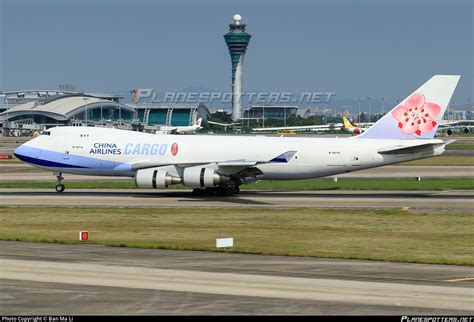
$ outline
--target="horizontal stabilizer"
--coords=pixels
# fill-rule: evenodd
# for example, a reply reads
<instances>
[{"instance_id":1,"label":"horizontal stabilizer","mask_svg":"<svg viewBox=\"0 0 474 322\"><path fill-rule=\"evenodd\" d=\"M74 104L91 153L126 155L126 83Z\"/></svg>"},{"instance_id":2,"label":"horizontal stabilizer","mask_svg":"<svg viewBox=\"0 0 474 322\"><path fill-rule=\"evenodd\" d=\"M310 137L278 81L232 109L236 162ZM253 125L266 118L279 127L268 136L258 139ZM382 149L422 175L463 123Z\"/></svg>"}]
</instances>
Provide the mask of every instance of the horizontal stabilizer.
<instances>
[{"instance_id":1,"label":"horizontal stabilizer","mask_svg":"<svg viewBox=\"0 0 474 322\"><path fill-rule=\"evenodd\" d=\"M378 151L379 154L404 154L415 153L423 151L431 148L435 148L444 145L451 143L450 141L449 143L443 142L437 142L433 143L425 143L408 146L396 146L388 148L385 148Z\"/></svg>"}]
</instances>

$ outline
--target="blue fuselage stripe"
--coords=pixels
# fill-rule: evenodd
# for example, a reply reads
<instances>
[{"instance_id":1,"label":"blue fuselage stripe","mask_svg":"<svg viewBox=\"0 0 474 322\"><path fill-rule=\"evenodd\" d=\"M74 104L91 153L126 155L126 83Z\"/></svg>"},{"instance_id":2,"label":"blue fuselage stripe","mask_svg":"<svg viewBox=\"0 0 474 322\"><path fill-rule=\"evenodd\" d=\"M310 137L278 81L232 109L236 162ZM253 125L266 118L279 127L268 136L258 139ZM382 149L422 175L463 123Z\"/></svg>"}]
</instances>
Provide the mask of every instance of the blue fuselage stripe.
<instances>
[{"instance_id":1,"label":"blue fuselage stripe","mask_svg":"<svg viewBox=\"0 0 474 322\"><path fill-rule=\"evenodd\" d=\"M15 157L16 157L22 161L33 164L41 166L59 168L88 168L86 167L70 164L61 163L47 160L40 159L23 155L15 153L14 152Z\"/></svg>"},{"instance_id":2,"label":"blue fuselage stripe","mask_svg":"<svg viewBox=\"0 0 474 322\"><path fill-rule=\"evenodd\" d=\"M107 160L81 156L74 154L64 153L42 149L33 148L25 145L22 145L16 149L15 148L14 155L21 160L36 165L45 167L58 168L82 169L112 170L117 167L121 166L120 170L128 170L126 166L123 163Z\"/></svg>"}]
</instances>

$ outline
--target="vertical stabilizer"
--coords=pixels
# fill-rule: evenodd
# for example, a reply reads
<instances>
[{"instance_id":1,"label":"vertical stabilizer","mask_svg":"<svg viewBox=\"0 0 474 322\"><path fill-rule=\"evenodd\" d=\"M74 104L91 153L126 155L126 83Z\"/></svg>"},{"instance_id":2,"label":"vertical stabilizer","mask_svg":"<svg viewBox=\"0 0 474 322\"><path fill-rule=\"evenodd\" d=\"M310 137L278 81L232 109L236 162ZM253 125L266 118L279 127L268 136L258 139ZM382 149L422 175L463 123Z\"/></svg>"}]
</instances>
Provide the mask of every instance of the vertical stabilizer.
<instances>
[{"instance_id":1,"label":"vertical stabilizer","mask_svg":"<svg viewBox=\"0 0 474 322\"><path fill-rule=\"evenodd\" d=\"M357 137L362 139L366 138L377 139L433 139L449 103L460 78L458 75L435 75L429 80L384 116L366 131Z\"/></svg>"}]
</instances>

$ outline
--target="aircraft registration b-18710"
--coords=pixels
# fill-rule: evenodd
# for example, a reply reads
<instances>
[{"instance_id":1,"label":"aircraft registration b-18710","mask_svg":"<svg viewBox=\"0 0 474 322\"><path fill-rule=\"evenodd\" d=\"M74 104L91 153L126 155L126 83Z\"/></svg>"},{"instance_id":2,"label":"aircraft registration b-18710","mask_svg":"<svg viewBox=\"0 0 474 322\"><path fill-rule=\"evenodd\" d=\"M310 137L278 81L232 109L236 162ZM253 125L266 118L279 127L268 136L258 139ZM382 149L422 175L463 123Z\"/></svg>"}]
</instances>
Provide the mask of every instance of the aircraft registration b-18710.
<instances>
[{"instance_id":1,"label":"aircraft registration b-18710","mask_svg":"<svg viewBox=\"0 0 474 322\"><path fill-rule=\"evenodd\" d=\"M440 155L444 152L447 142L433 138L459 80L460 76L436 75L429 80L362 134L346 138L251 137L247 136L186 136L158 135L113 129L85 127L55 127L20 146L14 152L15 156L25 162L53 171L57 176L56 191L61 192L66 188L61 182L63 173L111 176L127 176L135 178L136 185L140 188L163 188L180 183L193 188L195 194L214 194L231 195L239 192L240 185L261 180L284 180L317 178Z\"/></svg>"}]
</instances>

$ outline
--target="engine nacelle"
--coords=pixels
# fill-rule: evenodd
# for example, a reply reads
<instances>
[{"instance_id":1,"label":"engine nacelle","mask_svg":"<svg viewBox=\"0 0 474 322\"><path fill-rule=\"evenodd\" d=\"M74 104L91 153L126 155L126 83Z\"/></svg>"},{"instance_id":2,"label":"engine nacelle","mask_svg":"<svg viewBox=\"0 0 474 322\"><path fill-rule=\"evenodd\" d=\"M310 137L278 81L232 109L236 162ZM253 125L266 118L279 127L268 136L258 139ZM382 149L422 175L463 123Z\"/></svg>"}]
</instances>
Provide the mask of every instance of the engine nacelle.
<instances>
[{"instance_id":1,"label":"engine nacelle","mask_svg":"<svg viewBox=\"0 0 474 322\"><path fill-rule=\"evenodd\" d=\"M155 188L167 188L169 185L181 183L181 178L170 175L168 172L154 168L138 170L135 177L135 183L138 188L148 188L146 189Z\"/></svg>"},{"instance_id":2,"label":"engine nacelle","mask_svg":"<svg viewBox=\"0 0 474 322\"><path fill-rule=\"evenodd\" d=\"M470 132L470 128L464 128L463 130L464 134L469 134Z\"/></svg>"},{"instance_id":3,"label":"engine nacelle","mask_svg":"<svg viewBox=\"0 0 474 322\"><path fill-rule=\"evenodd\" d=\"M222 174L218 174L215 169L205 167L201 167L189 167L184 169L183 176L183 185L191 187L212 187L230 182L230 177Z\"/></svg>"}]
</instances>

